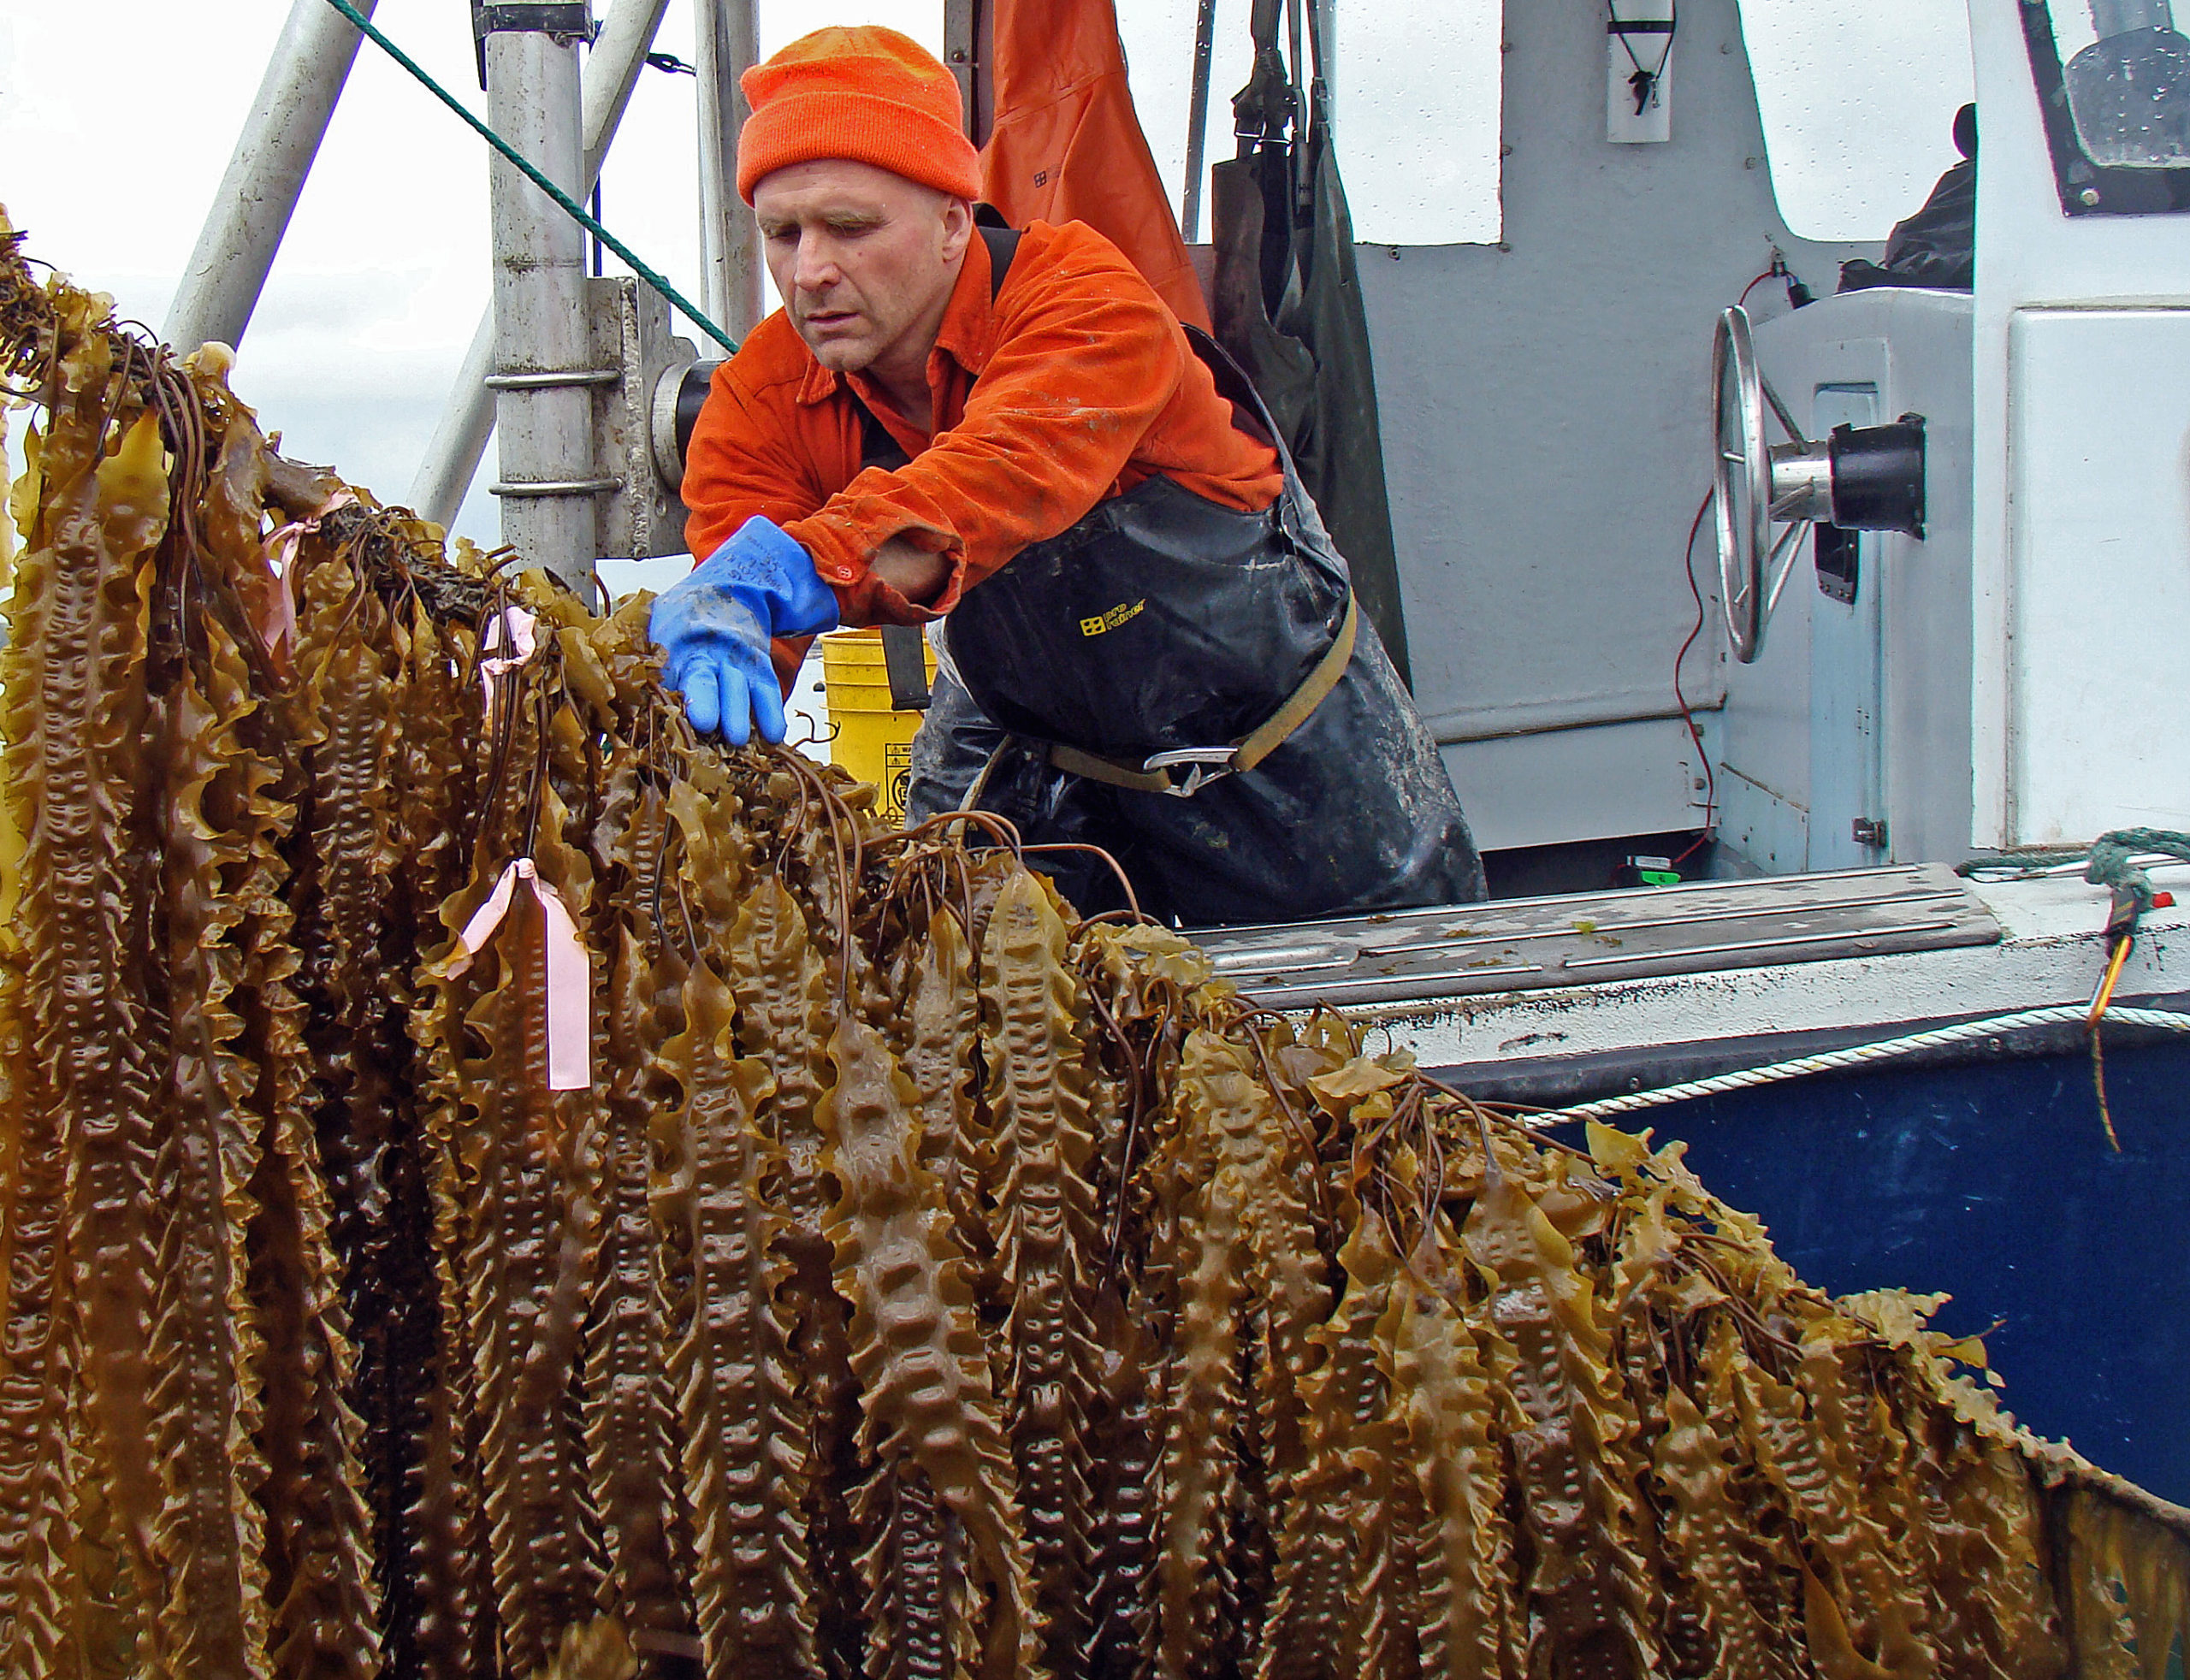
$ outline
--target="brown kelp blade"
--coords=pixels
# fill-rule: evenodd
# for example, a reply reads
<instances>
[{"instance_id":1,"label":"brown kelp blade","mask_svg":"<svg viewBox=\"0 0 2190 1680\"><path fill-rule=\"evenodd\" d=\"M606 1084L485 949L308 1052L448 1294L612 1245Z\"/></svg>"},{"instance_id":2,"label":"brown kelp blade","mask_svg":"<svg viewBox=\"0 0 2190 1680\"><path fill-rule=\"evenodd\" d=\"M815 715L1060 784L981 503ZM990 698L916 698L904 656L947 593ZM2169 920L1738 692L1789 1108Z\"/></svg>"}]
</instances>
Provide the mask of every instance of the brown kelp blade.
<instances>
[{"instance_id":1,"label":"brown kelp blade","mask_svg":"<svg viewBox=\"0 0 2190 1680\"><path fill-rule=\"evenodd\" d=\"M2190 1618L2190 1516L2019 1431L1927 1317L1937 1300L1885 1291L1835 1303L1807 1287L1666 1148L1599 1127L1585 1152L1540 1138L1427 1080L1331 1014L1293 1021L1246 1007L1175 932L1076 918L990 818L885 830L866 790L794 754L698 741L660 685L641 600L604 616L412 517L275 456L211 358L183 367L62 281L35 281L0 220L0 382L31 404L3 654L0 958L0 1675L527 1677L1183 1677L2161 1676Z\"/></svg>"}]
</instances>

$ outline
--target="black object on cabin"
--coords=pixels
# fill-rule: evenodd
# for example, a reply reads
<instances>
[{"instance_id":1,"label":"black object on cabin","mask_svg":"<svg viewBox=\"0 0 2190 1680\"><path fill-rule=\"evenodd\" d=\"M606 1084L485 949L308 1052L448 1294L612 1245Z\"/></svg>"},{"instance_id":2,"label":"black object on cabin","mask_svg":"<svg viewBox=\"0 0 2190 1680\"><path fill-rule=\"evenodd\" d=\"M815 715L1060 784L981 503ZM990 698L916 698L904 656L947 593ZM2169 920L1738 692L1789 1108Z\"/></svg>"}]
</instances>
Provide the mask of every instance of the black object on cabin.
<instances>
[{"instance_id":1,"label":"black object on cabin","mask_svg":"<svg viewBox=\"0 0 2190 1680\"><path fill-rule=\"evenodd\" d=\"M1350 217L1323 109L1322 47L1317 7L1305 7L1317 74L1304 101L1277 46L1280 0L1257 0L1252 17L1257 57L1251 80L1234 101L1239 155L1211 169L1215 337L1252 377L1293 453L1296 466L1351 574L1355 595L1404 683L1409 663L1382 447L1371 350L1357 269Z\"/></svg>"},{"instance_id":2,"label":"black object on cabin","mask_svg":"<svg viewBox=\"0 0 2190 1680\"><path fill-rule=\"evenodd\" d=\"M1922 208L1892 229L1881 264L1857 259L1843 264L1838 288L1842 293L1880 287L1962 291L1974 289L1976 203L1977 133L1975 106L1962 106L1955 121L1954 139L1962 159L1944 173Z\"/></svg>"}]
</instances>

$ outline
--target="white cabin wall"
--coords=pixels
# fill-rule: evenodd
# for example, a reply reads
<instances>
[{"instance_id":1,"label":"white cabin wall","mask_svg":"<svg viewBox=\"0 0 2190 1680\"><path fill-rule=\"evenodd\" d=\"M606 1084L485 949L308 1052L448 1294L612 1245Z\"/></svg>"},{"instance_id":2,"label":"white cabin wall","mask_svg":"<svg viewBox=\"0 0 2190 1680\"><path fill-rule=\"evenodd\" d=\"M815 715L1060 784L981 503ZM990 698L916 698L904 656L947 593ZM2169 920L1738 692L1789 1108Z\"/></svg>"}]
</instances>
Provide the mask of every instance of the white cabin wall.
<instances>
[{"instance_id":1,"label":"white cabin wall","mask_svg":"<svg viewBox=\"0 0 2190 1680\"><path fill-rule=\"evenodd\" d=\"M1710 476L1708 363L1714 318L1767 263L1773 242L1820 297L1833 288L1840 260L1879 250L1796 240L1778 214L1735 0L1688 0L1682 7L1671 87L1672 140L1654 145L1607 143L1603 0L1512 0L1506 10L1504 241L1500 246L1362 247L1358 258L1372 334L1417 698L1440 739L1480 845L1495 849L1696 827L1704 818L1692 748L1675 713L1672 663L1695 615L1682 567L1683 543ZM1710 624L1687 665L1690 701L1714 704L1721 689L1715 599ZM1713 565L1708 528L1698 545L1698 577L1708 591ZM1751 305L1767 314L1785 293L1761 287Z\"/></svg>"},{"instance_id":2,"label":"white cabin wall","mask_svg":"<svg viewBox=\"0 0 2190 1680\"><path fill-rule=\"evenodd\" d=\"M1982 129L1974 346L1974 749L1976 843L1988 848L2081 843L2116 826L2190 827L2190 731L2181 727L2190 664L2190 214L2068 217L2060 207L2016 0L1970 0Z\"/></svg>"}]
</instances>

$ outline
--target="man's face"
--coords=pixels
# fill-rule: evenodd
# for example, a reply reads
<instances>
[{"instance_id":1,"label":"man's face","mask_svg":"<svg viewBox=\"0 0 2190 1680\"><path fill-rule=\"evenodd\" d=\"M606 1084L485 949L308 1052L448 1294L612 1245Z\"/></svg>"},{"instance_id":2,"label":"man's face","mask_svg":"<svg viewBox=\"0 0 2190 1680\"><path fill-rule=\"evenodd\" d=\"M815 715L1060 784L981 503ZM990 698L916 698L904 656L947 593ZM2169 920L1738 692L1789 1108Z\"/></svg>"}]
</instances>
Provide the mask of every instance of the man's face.
<instances>
[{"instance_id":1,"label":"man's face","mask_svg":"<svg viewBox=\"0 0 2190 1680\"><path fill-rule=\"evenodd\" d=\"M796 329L823 365L839 373L866 370L909 376L926 364L971 234L970 209L965 202L864 163L817 159L777 170L757 183L754 202L767 266Z\"/></svg>"}]
</instances>

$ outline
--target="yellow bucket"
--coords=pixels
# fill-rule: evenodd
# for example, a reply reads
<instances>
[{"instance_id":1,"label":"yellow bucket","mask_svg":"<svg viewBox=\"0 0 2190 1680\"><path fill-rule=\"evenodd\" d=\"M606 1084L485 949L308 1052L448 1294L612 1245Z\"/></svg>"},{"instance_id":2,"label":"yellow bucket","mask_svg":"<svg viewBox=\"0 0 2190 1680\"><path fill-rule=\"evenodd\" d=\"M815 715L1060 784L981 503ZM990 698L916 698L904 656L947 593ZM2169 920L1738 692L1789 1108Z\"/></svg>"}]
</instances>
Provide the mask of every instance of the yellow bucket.
<instances>
[{"instance_id":1,"label":"yellow bucket","mask_svg":"<svg viewBox=\"0 0 2190 1680\"><path fill-rule=\"evenodd\" d=\"M879 630L870 628L834 631L820 637L826 706L834 732L831 759L857 779L873 784L878 788L877 813L889 821L903 823L912 742L924 713L894 710ZM930 682L935 673L935 651L922 640Z\"/></svg>"}]
</instances>

